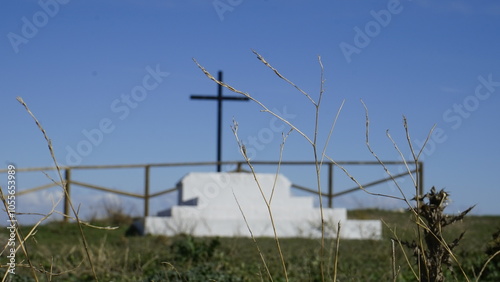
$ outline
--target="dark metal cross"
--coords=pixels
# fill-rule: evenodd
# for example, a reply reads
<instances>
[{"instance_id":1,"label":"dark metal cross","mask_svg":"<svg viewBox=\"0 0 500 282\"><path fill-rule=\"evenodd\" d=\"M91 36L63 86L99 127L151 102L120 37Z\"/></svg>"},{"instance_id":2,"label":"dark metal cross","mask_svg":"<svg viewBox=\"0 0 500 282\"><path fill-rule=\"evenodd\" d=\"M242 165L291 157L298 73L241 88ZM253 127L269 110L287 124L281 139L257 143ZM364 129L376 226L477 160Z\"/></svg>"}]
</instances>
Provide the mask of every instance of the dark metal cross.
<instances>
[{"instance_id":1,"label":"dark metal cross","mask_svg":"<svg viewBox=\"0 0 500 282\"><path fill-rule=\"evenodd\" d=\"M218 85L218 95L216 96L192 95L191 94L191 99L215 100L217 100L218 104L218 125L217 132L218 130L217 143L217 172L221 172L221 160L222 138L222 104L223 100L234 100L247 101L250 99L246 97L227 96L223 96L222 92L223 88L219 83ZM222 82L223 77L222 76L222 71L218 71L218 80Z\"/></svg>"}]
</instances>

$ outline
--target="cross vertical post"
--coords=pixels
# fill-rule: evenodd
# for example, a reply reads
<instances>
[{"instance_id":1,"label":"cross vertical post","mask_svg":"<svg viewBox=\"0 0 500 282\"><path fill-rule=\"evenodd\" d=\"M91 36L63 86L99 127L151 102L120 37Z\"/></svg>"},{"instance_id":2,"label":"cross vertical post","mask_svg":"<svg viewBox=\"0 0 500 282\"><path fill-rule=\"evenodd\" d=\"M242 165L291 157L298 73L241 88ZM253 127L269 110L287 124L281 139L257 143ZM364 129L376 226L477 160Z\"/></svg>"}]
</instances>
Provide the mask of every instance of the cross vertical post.
<instances>
[{"instance_id":1,"label":"cross vertical post","mask_svg":"<svg viewBox=\"0 0 500 282\"><path fill-rule=\"evenodd\" d=\"M222 85L218 84L218 94L217 98L218 104L218 114L217 141L217 172L221 172L221 166L222 152L221 154L222 146L222 94L223 88L222 90ZM218 80L222 82L223 80L223 75L222 71L218 71Z\"/></svg>"},{"instance_id":2,"label":"cross vertical post","mask_svg":"<svg viewBox=\"0 0 500 282\"><path fill-rule=\"evenodd\" d=\"M218 116L217 125L217 172L221 172L222 147L222 104L223 100L234 100L247 101L250 99L247 97L223 96L223 89L222 85L218 84L218 91L217 96L192 95L191 94L191 99L215 100L217 100L217 105L218 109L217 118ZM223 75L222 71L218 71L218 79L221 83L223 80Z\"/></svg>"}]
</instances>

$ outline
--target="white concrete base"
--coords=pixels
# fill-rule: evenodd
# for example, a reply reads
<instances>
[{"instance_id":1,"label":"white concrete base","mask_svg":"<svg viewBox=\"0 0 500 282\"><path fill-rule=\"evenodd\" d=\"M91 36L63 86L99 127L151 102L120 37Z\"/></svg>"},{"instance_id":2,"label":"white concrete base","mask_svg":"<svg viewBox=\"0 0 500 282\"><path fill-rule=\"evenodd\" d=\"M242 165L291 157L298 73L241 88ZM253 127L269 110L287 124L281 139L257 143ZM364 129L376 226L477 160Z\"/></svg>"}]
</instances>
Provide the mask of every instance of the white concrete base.
<instances>
[{"instance_id":1,"label":"white concrete base","mask_svg":"<svg viewBox=\"0 0 500 282\"><path fill-rule=\"evenodd\" d=\"M313 197L296 197L291 195L291 184L289 180L281 175L267 174L257 174L257 182L251 173L190 173L181 180L178 185L180 189L178 205L160 212L157 216L150 216L134 223L141 234L158 234L170 236L183 233L198 236L248 237L252 234L256 237L273 237L275 231L280 238L289 237L297 237L316 238L321 237L321 218L319 208L313 208ZM351 239L380 239L382 227L379 220L347 220L347 213L345 209L333 209L323 208L323 215L325 223L325 236L330 237L336 237L338 222L341 222L340 238ZM273 229L269 211L265 202L263 195L270 203L275 229Z\"/></svg>"}]
</instances>

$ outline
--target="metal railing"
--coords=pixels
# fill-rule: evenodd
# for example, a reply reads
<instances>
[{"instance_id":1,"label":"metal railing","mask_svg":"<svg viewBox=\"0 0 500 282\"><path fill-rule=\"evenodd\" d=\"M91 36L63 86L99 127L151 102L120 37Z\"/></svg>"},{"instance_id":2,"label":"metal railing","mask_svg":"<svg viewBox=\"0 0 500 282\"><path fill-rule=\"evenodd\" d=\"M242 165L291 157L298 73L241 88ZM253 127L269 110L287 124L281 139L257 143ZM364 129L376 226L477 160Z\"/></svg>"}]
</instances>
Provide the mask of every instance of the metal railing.
<instances>
[{"instance_id":1,"label":"metal railing","mask_svg":"<svg viewBox=\"0 0 500 282\"><path fill-rule=\"evenodd\" d=\"M16 192L17 196L35 192L57 186L61 186L65 185L67 192L64 197L64 205L63 212L65 216L63 221L67 222L70 214L70 207L69 203L73 185L135 198L143 199L144 203L144 216L149 216L149 209L150 199L163 195L177 191L179 187L174 187L153 193L150 192L150 174L151 168L160 167L202 166L225 165L236 165L235 172L244 172L243 167L248 164L244 161L224 161L222 162L198 162L176 163L133 164L121 165L98 165L64 166L59 168L63 174L63 183L56 181L46 184ZM144 169L144 193L140 194L128 192L79 181L72 179L72 171L77 170L116 169L129 169L131 168L140 168ZM327 198L328 207L332 209L333 203L333 198L357 191L361 190L358 186L338 192L334 193L334 169L337 164L330 162L324 162L322 166L327 166L327 175L328 179L327 192L323 192L319 193L317 189L313 189L295 184L291 187L300 190ZM300 166L315 165L315 162L307 161L284 161L280 162L272 161L252 161L252 165L277 165L278 163L282 166ZM423 196L423 163L419 162L416 168L409 172L416 175L418 186L418 194ZM386 182L409 175L408 171L367 183L362 185L364 189ZM55 167L36 167L32 168L16 168L16 173L22 172L51 171L58 169ZM376 161L344 161L336 163L339 165L381 165ZM385 161L384 164L389 165L404 165L405 163L401 161ZM1 169L0 174L7 173L8 169Z\"/></svg>"}]
</instances>

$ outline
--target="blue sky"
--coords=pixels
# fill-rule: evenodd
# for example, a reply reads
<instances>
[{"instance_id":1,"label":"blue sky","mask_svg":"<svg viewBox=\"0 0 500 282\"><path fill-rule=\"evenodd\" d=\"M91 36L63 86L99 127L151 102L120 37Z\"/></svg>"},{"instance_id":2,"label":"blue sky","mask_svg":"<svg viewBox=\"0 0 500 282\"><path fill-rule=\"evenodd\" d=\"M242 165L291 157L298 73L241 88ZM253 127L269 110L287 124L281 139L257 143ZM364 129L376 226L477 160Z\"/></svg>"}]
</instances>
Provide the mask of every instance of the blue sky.
<instances>
[{"instance_id":1,"label":"blue sky","mask_svg":"<svg viewBox=\"0 0 500 282\"><path fill-rule=\"evenodd\" d=\"M216 122L216 102L189 100L191 94L216 94L216 86L195 65L193 58L214 74L223 69L225 81L236 88L249 93L267 106L287 116L292 123L309 135L313 134L315 108L307 99L261 63L251 51L256 50L284 75L317 100L320 87L319 54L324 66L325 89L320 115L319 144L324 144L332 121L343 99L345 103L326 154L339 161L375 160L365 147L365 119L362 98L370 112L372 147L383 160L397 160L401 158L386 135L386 129L398 143L406 158L410 155L402 122L402 114L407 117L414 147L419 150L430 129L436 124L436 130L422 156L425 166L425 186L449 189L453 198L449 212L457 212L477 203L475 214L500 214L498 177L500 101L500 39L497 35L500 24L500 3L493 1L349 1L247 1L243 0L189 1L84 1L54 0L46 1L8 0L2 5L0 31L0 125L3 135L0 153L3 166L13 162L19 167L51 166L52 162L43 136L15 97L21 96L41 122L52 140L60 164L87 165L210 161L215 160ZM278 160L281 132L289 130L252 102L224 102L223 160L242 160L230 128L233 117L239 124L239 137L254 149L254 160ZM118 173L81 173L79 180L135 192L142 187L141 171ZM359 192L334 200L337 207L404 207L401 203ZM313 160L311 146L295 131L287 140L283 160ZM189 170L212 171L213 167L157 171L155 191L171 187ZM84 208L97 208L109 195L82 189L75 192L75 201ZM19 198L19 209L32 209L47 204L42 200L59 193L57 189ZM297 184L313 187L314 182L309 169L284 169L283 173ZM355 177L367 182L384 176L383 169L376 167L350 168ZM20 188L47 182L45 175L19 174ZM336 192L354 186L337 170ZM383 184L373 191L397 195L393 185ZM156 211L172 198L156 199L151 212ZM129 210L140 213L142 209L140 202L132 202ZM411 194L411 186L408 178L400 184ZM224 95L237 95L225 89Z\"/></svg>"}]
</instances>

